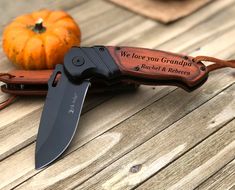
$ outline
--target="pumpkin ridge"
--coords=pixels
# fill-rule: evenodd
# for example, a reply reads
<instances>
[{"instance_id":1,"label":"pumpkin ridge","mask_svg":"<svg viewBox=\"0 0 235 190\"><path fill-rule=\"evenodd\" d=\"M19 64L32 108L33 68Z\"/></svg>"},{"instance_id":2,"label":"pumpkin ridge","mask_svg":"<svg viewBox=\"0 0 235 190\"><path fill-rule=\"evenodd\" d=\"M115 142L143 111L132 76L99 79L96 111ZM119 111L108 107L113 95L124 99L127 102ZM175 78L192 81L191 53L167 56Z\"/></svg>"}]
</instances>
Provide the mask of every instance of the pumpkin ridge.
<instances>
[{"instance_id":1,"label":"pumpkin ridge","mask_svg":"<svg viewBox=\"0 0 235 190\"><path fill-rule=\"evenodd\" d=\"M47 16L43 19L46 24L49 17L52 13L52 11L50 11Z\"/></svg>"},{"instance_id":2,"label":"pumpkin ridge","mask_svg":"<svg viewBox=\"0 0 235 190\"><path fill-rule=\"evenodd\" d=\"M69 18L73 18L69 15L67 14L61 17L55 18L57 19L52 22L54 23L55 23L62 19ZM50 20L50 16L48 19L49 22L51 22Z\"/></svg>"},{"instance_id":3,"label":"pumpkin ridge","mask_svg":"<svg viewBox=\"0 0 235 190\"><path fill-rule=\"evenodd\" d=\"M50 68L50 66L48 64L47 55L45 45L44 45L43 50L44 58L44 63L45 61L44 65L47 67L45 68ZM45 44L45 40L43 35L40 37L42 41L42 45L43 44Z\"/></svg>"},{"instance_id":4,"label":"pumpkin ridge","mask_svg":"<svg viewBox=\"0 0 235 190\"><path fill-rule=\"evenodd\" d=\"M61 26L57 26L56 29L62 29L68 32L69 36L70 35L72 34L76 36L76 34L72 31L65 27ZM54 33L55 33L54 30L50 30ZM55 35L60 36L58 34ZM79 37L82 35L77 36ZM79 33L80 33L80 32L79 31ZM79 38L79 40L80 40L80 39Z\"/></svg>"},{"instance_id":5,"label":"pumpkin ridge","mask_svg":"<svg viewBox=\"0 0 235 190\"><path fill-rule=\"evenodd\" d=\"M48 19L48 18L52 13L52 11L49 11L47 15L44 19L44 20Z\"/></svg>"},{"instance_id":6,"label":"pumpkin ridge","mask_svg":"<svg viewBox=\"0 0 235 190\"><path fill-rule=\"evenodd\" d=\"M59 39L60 43L63 44L64 43L63 40L58 36L60 35L58 35L52 30L50 30L50 34L51 32L55 37Z\"/></svg>"},{"instance_id":7,"label":"pumpkin ridge","mask_svg":"<svg viewBox=\"0 0 235 190\"><path fill-rule=\"evenodd\" d=\"M68 15L66 15L62 17L55 20L54 23L55 24L59 21L69 18L70 19L72 18Z\"/></svg>"},{"instance_id":8,"label":"pumpkin ridge","mask_svg":"<svg viewBox=\"0 0 235 190\"><path fill-rule=\"evenodd\" d=\"M61 38L56 34L52 31L51 31L47 33L47 36L51 35L51 36L55 38L60 42L58 43L64 44ZM46 68L53 68L53 64L48 64L51 62L49 61L48 61L47 57L47 53L45 48L45 53L47 61L47 65L48 67ZM65 47L60 47L63 48ZM46 45L46 42L45 43Z\"/></svg>"},{"instance_id":9,"label":"pumpkin ridge","mask_svg":"<svg viewBox=\"0 0 235 190\"><path fill-rule=\"evenodd\" d=\"M40 18L42 18L44 20L46 19L44 18L48 17L48 13L49 14L53 11L51 11L47 9L41 9L41 10L34 12L30 15L32 17L34 21L36 21ZM46 15L43 14L47 13L46 14Z\"/></svg>"},{"instance_id":10,"label":"pumpkin ridge","mask_svg":"<svg viewBox=\"0 0 235 190\"><path fill-rule=\"evenodd\" d=\"M61 20L59 20L52 26L55 26L59 28L66 28L64 29L68 30L77 35L80 36L80 28L77 26L76 25L75 21L74 21L69 18L65 18ZM70 24L71 24L71 26L67 26L61 25L64 23L58 23L61 22L66 22Z\"/></svg>"},{"instance_id":11,"label":"pumpkin ridge","mask_svg":"<svg viewBox=\"0 0 235 190\"><path fill-rule=\"evenodd\" d=\"M21 63L24 68L27 68L28 64L29 63L25 62L25 48L27 47L28 43L31 39L31 37L29 36L24 45L22 49L23 50L22 54L23 56L22 57L22 61L23 59L22 63Z\"/></svg>"},{"instance_id":12,"label":"pumpkin ridge","mask_svg":"<svg viewBox=\"0 0 235 190\"><path fill-rule=\"evenodd\" d=\"M12 31L14 33L10 33L12 32L10 31L7 31L9 28L6 30L5 30L3 35L7 38L10 38L11 40L7 42L6 40L3 45L4 47L4 51L7 52L8 52L8 57L12 62L13 63L17 65L21 65L16 63L18 63L17 58L16 52L17 46L16 47L14 43L12 43L12 38L12 37L17 38L19 37L19 33L20 34L26 30L28 32L25 28L20 27L21 30L15 30ZM30 36L28 33L27 37L30 38ZM16 31L17 31L17 34L15 34ZM8 45L5 44L8 43ZM10 29L12 29L11 27Z\"/></svg>"},{"instance_id":13,"label":"pumpkin ridge","mask_svg":"<svg viewBox=\"0 0 235 190\"><path fill-rule=\"evenodd\" d=\"M33 22L34 22L34 19L31 15L27 14L26 14L22 16L15 19L14 18L14 22L18 22L24 24L25 25L26 24L25 20L29 21L26 19L28 19Z\"/></svg>"},{"instance_id":14,"label":"pumpkin ridge","mask_svg":"<svg viewBox=\"0 0 235 190\"><path fill-rule=\"evenodd\" d=\"M30 14L28 15L26 16L29 16L34 22L35 20L35 18Z\"/></svg>"},{"instance_id":15,"label":"pumpkin ridge","mask_svg":"<svg viewBox=\"0 0 235 190\"><path fill-rule=\"evenodd\" d=\"M71 35L72 35L74 39L73 44L70 45L75 46L73 45L78 46L80 42L80 39L78 39L76 34L75 33L71 33ZM76 44L74 42L75 40ZM81 37L80 35L79 38ZM78 44L77 45L77 43L78 43Z\"/></svg>"},{"instance_id":16,"label":"pumpkin ridge","mask_svg":"<svg viewBox=\"0 0 235 190\"><path fill-rule=\"evenodd\" d=\"M18 27L25 27L25 23L19 22L20 21L15 21L15 22L9 25L8 28L12 27L16 26L15 25ZM19 24L20 25L18 25L18 24ZM16 24L17 24L17 25L16 25Z\"/></svg>"},{"instance_id":17,"label":"pumpkin ridge","mask_svg":"<svg viewBox=\"0 0 235 190\"><path fill-rule=\"evenodd\" d=\"M11 30L18 30L19 31L20 29L20 32L27 32L25 31L29 32L29 29L26 27L16 26L12 26L8 28Z\"/></svg>"},{"instance_id":18,"label":"pumpkin ridge","mask_svg":"<svg viewBox=\"0 0 235 190\"><path fill-rule=\"evenodd\" d=\"M23 44L23 45L22 47L17 45L13 48L15 48L16 59L16 63L14 63L18 65L22 65L22 64L24 61L24 57L22 56L24 56L23 52L24 54L24 49L25 41L26 43L29 39L30 37L31 39L31 36L28 32L28 34L23 37L25 38L21 38L21 37L16 39L16 41L17 41ZM25 40L22 40L23 39Z\"/></svg>"}]
</instances>

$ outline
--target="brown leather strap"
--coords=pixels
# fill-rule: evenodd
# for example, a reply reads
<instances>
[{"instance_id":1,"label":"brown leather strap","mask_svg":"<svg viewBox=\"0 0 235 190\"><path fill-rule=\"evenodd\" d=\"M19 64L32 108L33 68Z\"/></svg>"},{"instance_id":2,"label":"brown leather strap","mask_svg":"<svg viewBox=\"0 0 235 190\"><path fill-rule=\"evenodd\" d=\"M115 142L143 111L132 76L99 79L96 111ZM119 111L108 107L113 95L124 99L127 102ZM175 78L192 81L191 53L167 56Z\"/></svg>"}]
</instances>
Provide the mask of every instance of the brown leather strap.
<instances>
[{"instance_id":1,"label":"brown leather strap","mask_svg":"<svg viewBox=\"0 0 235 190\"><path fill-rule=\"evenodd\" d=\"M0 77L7 76L10 78L14 77L14 76L8 73L0 73Z\"/></svg>"},{"instance_id":2,"label":"brown leather strap","mask_svg":"<svg viewBox=\"0 0 235 190\"><path fill-rule=\"evenodd\" d=\"M198 56L194 58L194 61L199 62L204 61L211 62L215 63L208 66L207 67L208 72L212 72L211 71L226 67L228 67L235 68L235 60L229 60L227 61L219 59L213 57L205 56Z\"/></svg>"},{"instance_id":3,"label":"brown leather strap","mask_svg":"<svg viewBox=\"0 0 235 190\"><path fill-rule=\"evenodd\" d=\"M0 110L2 110L8 106L16 100L17 96L13 96L15 95L11 96L7 99L4 101L0 103Z\"/></svg>"}]
</instances>

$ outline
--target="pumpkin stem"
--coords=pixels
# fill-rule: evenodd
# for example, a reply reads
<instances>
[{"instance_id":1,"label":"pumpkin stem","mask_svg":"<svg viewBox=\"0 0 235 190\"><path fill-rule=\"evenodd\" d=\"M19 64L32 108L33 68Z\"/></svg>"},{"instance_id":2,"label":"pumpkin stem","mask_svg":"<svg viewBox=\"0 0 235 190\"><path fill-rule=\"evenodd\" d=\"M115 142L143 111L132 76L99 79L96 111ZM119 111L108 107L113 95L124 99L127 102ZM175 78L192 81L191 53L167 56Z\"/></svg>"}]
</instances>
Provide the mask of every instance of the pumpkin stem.
<instances>
[{"instance_id":1,"label":"pumpkin stem","mask_svg":"<svg viewBox=\"0 0 235 190\"><path fill-rule=\"evenodd\" d=\"M33 26L33 31L37 33L41 33L45 32L46 29L43 25L43 19L41 18L39 18L37 22L36 21L34 28Z\"/></svg>"}]
</instances>

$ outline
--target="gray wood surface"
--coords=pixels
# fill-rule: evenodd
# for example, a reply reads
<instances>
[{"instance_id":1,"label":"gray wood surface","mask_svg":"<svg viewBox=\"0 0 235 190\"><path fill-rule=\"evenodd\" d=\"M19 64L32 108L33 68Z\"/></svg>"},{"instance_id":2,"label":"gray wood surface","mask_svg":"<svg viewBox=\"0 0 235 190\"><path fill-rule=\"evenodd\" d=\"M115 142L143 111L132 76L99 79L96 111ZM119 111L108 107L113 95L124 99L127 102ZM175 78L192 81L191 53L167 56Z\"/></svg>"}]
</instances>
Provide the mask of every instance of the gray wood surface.
<instances>
[{"instance_id":1,"label":"gray wood surface","mask_svg":"<svg viewBox=\"0 0 235 190\"><path fill-rule=\"evenodd\" d=\"M104 95L94 95L87 98L76 135L69 149L58 162L47 168L40 170L34 170L34 160L35 140L43 104L45 97L31 98L22 98L9 107L0 112L0 189L105 189L195 189L235 189L235 171L234 167L235 151L235 101L235 71L231 69L223 69L211 73L207 83L197 90L191 93L185 92L179 88L163 86L159 87L142 86L135 92ZM235 59L235 0L218 0L214 2L185 18L169 25L165 25L133 13L104 0L34 1L8 1L2 0L0 4L0 10L5 12L0 17L0 34L8 22L18 15L42 8L61 9L67 10L79 24L82 30L82 45L91 46L96 44L137 46L184 53L191 55L209 55L227 59ZM0 72L7 71L14 68L0 48ZM0 101L6 96L0 92Z\"/></svg>"}]
</instances>

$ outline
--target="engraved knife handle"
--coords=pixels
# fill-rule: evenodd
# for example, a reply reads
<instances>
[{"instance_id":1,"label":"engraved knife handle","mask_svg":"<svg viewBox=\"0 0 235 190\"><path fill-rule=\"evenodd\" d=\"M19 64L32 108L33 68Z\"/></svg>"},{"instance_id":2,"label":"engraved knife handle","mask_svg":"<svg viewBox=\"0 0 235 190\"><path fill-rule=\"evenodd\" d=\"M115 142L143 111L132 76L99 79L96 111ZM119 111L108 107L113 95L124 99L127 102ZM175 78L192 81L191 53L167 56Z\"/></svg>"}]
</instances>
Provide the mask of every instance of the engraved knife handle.
<instances>
[{"instance_id":1,"label":"engraved knife handle","mask_svg":"<svg viewBox=\"0 0 235 190\"><path fill-rule=\"evenodd\" d=\"M123 76L124 80L134 81L141 84L162 85L171 85L178 86L186 90L190 91L202 85L206 81L208 74L206 66L201 62L195 62L193 58L188 56L180 55L172 53L156 50L145 49L141 48L121 47L115 47L109 46L107 48L109 52L118 66Z\"/></svg>"},{"instance_id":2,"label":"engraved knife handle","mask_svg":"<svg viewBox=\"0 0 235 190\"><path fill-rule=\"evenodd\" d=\"M171 85L178 86L188 91L191 91L201 86L207 80L209 72L218 69L226 67L231 67L235 68L235 60L222 60L206 56L198 56L194 58L193 57L157 50L129 47L98 46L92 47L73 47L66 55L64 61L64 66L66 71L67 77L74 82L80 82L89 78L92 83L98 79L103 80L109 84L113 84L122 81L127 81L132 83L152 85ZM214 63L206 67L201 61L211 62Z\"/></svg>"}]
</instances>

